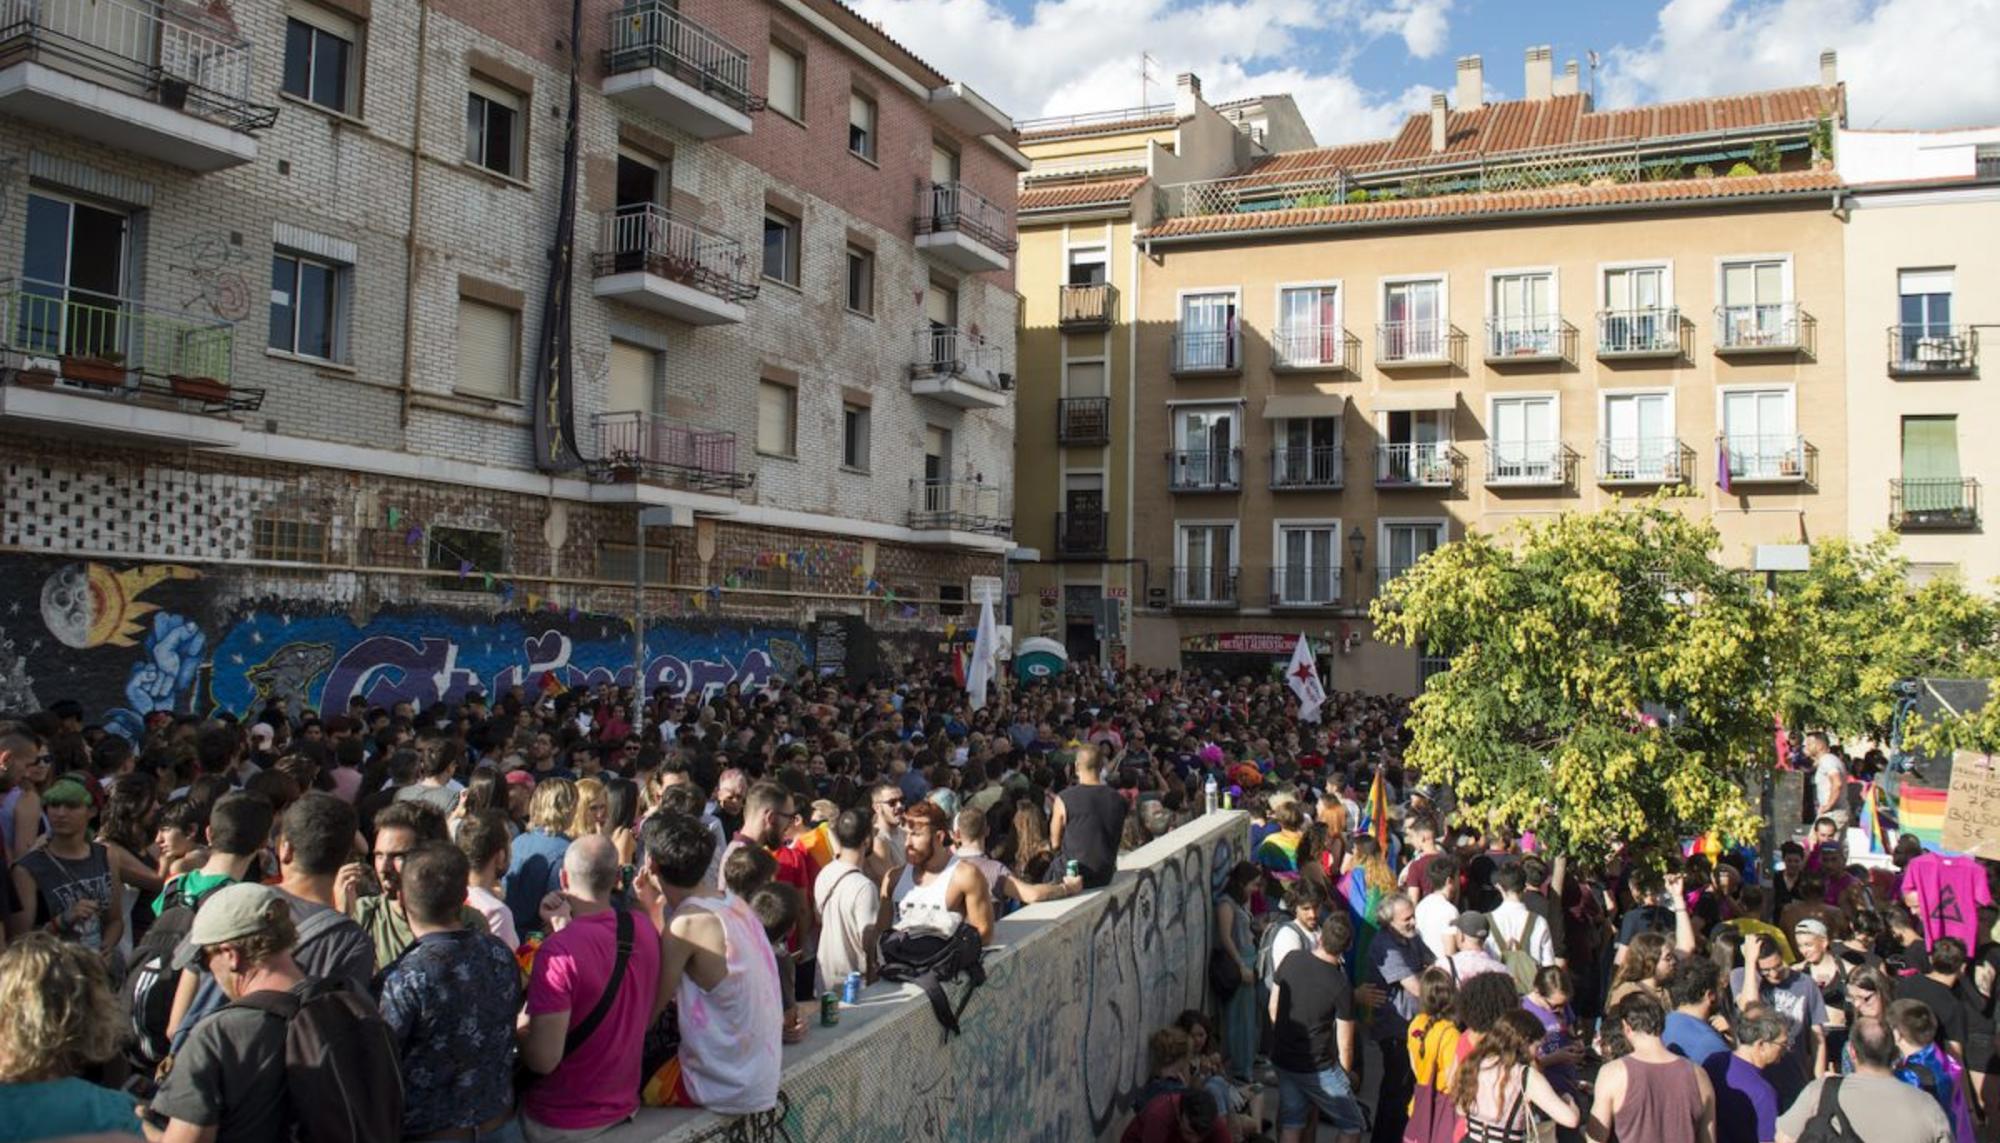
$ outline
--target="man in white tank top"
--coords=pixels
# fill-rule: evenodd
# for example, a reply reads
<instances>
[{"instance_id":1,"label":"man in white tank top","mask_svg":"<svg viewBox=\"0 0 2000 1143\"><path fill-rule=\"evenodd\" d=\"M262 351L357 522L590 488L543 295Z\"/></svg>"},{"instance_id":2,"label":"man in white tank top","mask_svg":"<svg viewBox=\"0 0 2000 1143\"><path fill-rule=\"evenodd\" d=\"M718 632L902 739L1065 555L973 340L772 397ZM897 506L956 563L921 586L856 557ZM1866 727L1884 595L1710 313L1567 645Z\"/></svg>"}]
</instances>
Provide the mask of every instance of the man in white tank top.
<instances>
[{"instance_id":1,"label":"man in white tank top","mask_svg":"<svg viewBox=\"0 0 2000 1143\"><path fill-rule=\"evenodd\" d=\"M907 865L882 877L883 896L894 903L896 929L927 928L947 936L968 922L979 932L983 945L991 941L994 922L993 896L985 877L973 863L957 860L946 843L946 813L933 803L923 802L905 809L903 817L908 836L906 844Z\"/></svg>"}]
</instances>

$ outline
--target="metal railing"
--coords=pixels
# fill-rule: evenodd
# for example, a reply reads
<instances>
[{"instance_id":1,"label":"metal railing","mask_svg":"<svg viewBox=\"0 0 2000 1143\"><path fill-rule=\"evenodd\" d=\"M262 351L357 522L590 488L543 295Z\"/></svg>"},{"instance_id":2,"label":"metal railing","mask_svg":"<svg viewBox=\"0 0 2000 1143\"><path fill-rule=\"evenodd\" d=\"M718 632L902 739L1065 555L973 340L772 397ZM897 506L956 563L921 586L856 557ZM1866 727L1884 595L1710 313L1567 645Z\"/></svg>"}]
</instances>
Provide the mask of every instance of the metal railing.
<instances>
[{"instance_id":1,"label":"metal railing","mask_svg":"<svg viewBox=\"0 0 2000 1143\"><path fill-rule=\"evenodd\" d=\"M22 58L45 62L56 69L246 133L269 128L276 120L277 108L251 103L254 69L251 44L231 28L204 15L194 5L167 5L150 0L0 0L0 67Z\"/></svg>"},{"instance_id":2,"label":"metal railing","mask_svg":"<svg viewBox=\"0 0 2000 1143\"><path fill-rule=\"evenodd\" d=\"M1109 125L1130 120L1151 118L1171 114L1175 111L1175 104L1145 105L1102 111L1043 117L1016 121L1016 131L1023 134Z\"/></svg>"},{"instance_id":3,"label":"metal railing","mask_svg":"<svg viewBox=\"0 0 2000 1143\"><path fill-rule=\"evenodd\" d=\"M1101 556L1108 550L1109 516L1104 511L1056 513L1055 540L1057 553L1066 556Z\"/></svg>"},{"instance_id":4,"label":"metal railing","mask_svg":"<svg viewBox=\"0 0 2000 1143\"><path fill-rule=\"evenodd\" d=\"M1889 523L1891 528L1904 531L1925 530L1946 530L1976 528L1980 523L1980 483L1974 478L1956 479L1894 479L1890 480L1891 502Z\"/></svg>"},{"instance_id":5,"label":"metal railing","mask_svg":"<svg viewBox=\"0 0 2000 1143\"><path fill-rule=\"evenodd\" d=\"M1058 444L1093 446L1108 444L1110 439L1110 399L1105 397L1059 399L1057 407L1057 426Z\"/></svg>"},{"instance_id":6,"label":"metal railing","mask_svg":"<svg viewBox=\"0 0 2000 1143\"><path fill-rule=\"evenodd\" d=\"M1176 492L1236 491L1240 488L1241 448L1176 450L1167 453L1169 491Z\"/></svg>"},{"instance_id":7,"label":"metal railing","mask_svg":"<svg viewBox=\"0 0 2000 1143\"><path fill-rule=\"evenodd\" d=\"M1146 169L1149 158L1149 149L1137 148L1086 155L1034 159L1030 170L1019 175L1022 182L1032 182L1044 179L1063 178L1089 173L1112 171L1137 171Z\"/></svg>"},{"instance_id":8,"label":"metal railing","mask_svg":"<svg viewBox=\"0 0 2000 1143\"><path fill-rule=\"evenodd\" d=\"M1808 349L1813 319L1794 302L1750 305L1725 305L1715 307L1717 350L1749 351L1760 350L1789 351Z\"/></svg>"},{"instance_id":9,"label":"metal railing","mask_svg":"<svg viewBox=\"0 0 2000 1143\"><path fill-rule=\"evenodd\" d=\"M1693 451L1674 438L1608 438L1597 441L1596 479L1604 483L1650 483L1669 484L1680 483L1690 478L1693 465Z\"/></svg>"},{"instance_id":10,"label":"metal railing","mask_svg":"<svg viewBox=\"0 0 2000 1143\"><path fill-rule=\"evenodd\" d=\"M1381 487L1450 487L1456 484L1459 455L1451 444L1444 442L1422 442L1389 444L1376 447L1376 484Z\"/></svg>"},{"instance_id":11,"label":"metal railing","mask_svg":"<svg viewBox=\"0 0 2000 1143\"><path fill-rule=\"evenodd\" d=\"M1239 330L1233 328L1226 330L1180 330L1172 336L1173 372L1178 374L1231 373L1239 371L1242 365L1241 335Z\"/></svg>"},{"instance_id":12,"label":"metal railing","mask_svg":"<svg viewBox=\"0 0 2000 1143\"><path fill-rule=\"evenodd\" d=\"M654 67L745 113L755 109L759 102L751 95L748 53L680 14L668 0L636 0L609 14L604 62L607 73L618 74Z\"/></svg>"},{"instance_id":13,"label":"metal railing","mask_svg":"<svg viewBox=\"0 0 2000 1143\"><path fill-rule=\"evenodd\" d=\"M1566 483L1571 465L1572 453L1559 441L1490 441L1486 444L1484 482L1488 485L1552 485Z\"/></svg>"},{"instance_id":14,"label":"metal railing","mask_svg":"<svg viewBox=\"0 0 2000 1143\"><path fill-rule=\"evenodd\" d=\"M1345 202L1349 186L1346 174L1341 168L1325 167L1289 172L1282 180L1256 174L1174 184L1161 188L1161 211L1164 218L1233 214L1330 206Z\"/></svg>"},{"instance_id":15,"label":"metal railing","mask_svg":"<svg viewBox=\"0 0 2000 1143\"><path fill-rule=\"evenodd\" d=\"M1342 600L1341 569L1335 566L1310 567L1285 565L1273 567L1271 571L1270 602L1273 607L1324 607L1337 605Z\"/></svg>"},{"instance_id":16,"label":"metal railing","mask_svg":"<svg viewBox=\"0 0 2000 1143\"><path fill-rule=\"evenodd\" d=\"M642 411L616 411L594 415L598 457L615 468L630 468L695 489L739 489L750 485L752 477L737 470L737 436L733 432L703 428Z\"/></svg>"},{"instance_id":17,"label":"metal railing","mask_svg":"<svg viewBox=\"0 0 2000 1143\"><path fill-rule=\"evenodd\" d=\"M760 290L747 253L737 240L678 217L662 206L650 204L639 207L625 207L606 212L600 218L599 242L593 265L598 276L637 271L674 280L733 303L755 298Z\"/></svg>"},{"instance_id":18,"label":"metal railing","mask_svg":"<svg viewBox=\"0 0 2000 1143\"><path fill-rule=\"evenodd\" d=\"M1450 360L1452 330L1448 322L1441 318L1429 321L1390 321L1377 324L1377 360L1381 363L1444 363Z\"/></svg>"},{"instance_id":19,"label":"metal railing","mask_svg":"<svg viewBox=\"0 0 2000 1143\"><path fill-rule=\"evenodd\" d=\"M1977 367L1979 329L1971 326L1918 323L1892 325L1888 330L1888 358L1890 373L1906 375L1970 373Z\"/></svg>"},{"instance_id":20,"label":"metal railing","mask_svg":"<svg viewBox=\"0 0 2000 1143\"><path fill-rule=\"evenodd\" d=\"M1274 490L1339 489L1343 484L1343 455L1340 445L1311 447L1273 447L1270 455L1271 467L1270 488Z\"/></svg>"},{"instance_id":21,"label":"metal railing","mask_svg":"<svg viewBox=\"0 0 2000 1143\"><path fill-rule=\"evenodd\" d=\"M1718 439L1726 456L1730 479L1740 481L1802 481L1809 478L1813 449L1800 434L1754 436L1725 436Z\"/></svg>"},{"instance_id":22,"label":"metal railing","mask_svg":"<svg viewBox=\"0 0 2000 1143\"><path fill-rule=\"evenodd\" d=\"M0 348L19 366L28 358L51 362L61 359L118 367L119 372L166 380L175 377L209 379L226 387L231 383L234 323L209 320L124 298L70 291L51 283L25 279L0 282Z\"/></svg>"},{"instance_id":23,"label":"metal railing","mask_svg":"<svg viewBox=\"0 0 2000 1143\"><path fill-rule=\"evenodd\" d=\"M1601 357L1677 355L1683 351L1680 312L1675 305L1634 309L1600 311L1597 315L1597 352Z\"/></svg>"},{"instance_id":24,"label":"metal railing","mask_svg":"<svg viewBox=\"0 0 2000 1143\"><path fill-rule=\"evenodd\" d=\"M1571 356L1574 328L1557 314L1537 315L1491 316L1485 320L1485 355L1491 361L1524 360L1545 360L1563 358Z\"/></svg>"},{"instance_id":25,"label":"metal railing","mask_svg":"<svg viewBox=\"0 0 2000 1143\"><path fill-rule=\"evenodd\" d=\"M910 527L922 530L950 529L1004 536L1011 533L1011 512L1004 489L997 485L976 481L930 480L920 478L910 481Z\"/></svg>"},{"instance_id":26,"label":"metal railing","mask_svg":"<svg viewBox=\"0 0 2000 1143\"><path fill-rule=\"evenodd\" d=\"M1008 212L961 182L934 182L918 180L916 233L920 235L957 231L1001 253L1012 253L1017 246Z\"/></svg>"},{"instance_id":27,"label":"metal railing","mask_svg":"<svg viewBox=\"0 0 2000 1143\"><path fill-rule=\"evenodd\" d=\"M1059 327L1067 329L1107 327L1116 321L1119 295L1116 287L1107 282L1087 285L1062 285L1059 291Z\"/></svg>"},{"instance_id":28,"label":"metal railing","mask_svg":"<svg viewBox=\"0 0 2000 1143\"><path fill-rule=\"evenodd\" d=\"M1238 606L1238 584L1240 569L1232 566L1200 565L1196 566L1175 566L1170 569L1173 605L1183 607L1201 607L1232 608Z\"/></svg>"},{"instance_id":29,"label":"metal railing","mask_svg":"<svg viewBox=\"0 0 2000 1143\"><path fill-rule=\"evenodd\" d=\"M1278 325L1272 336L1273 367L1279 369L1352 369L1358 364L1360 344L1358 339L1343 329L1328 323L1311 322Z\"/></svg>"},{"instance_id":30,"label":"metal railing","mask_svg":"<svg viewBox=\"0 0 2000 1143\"><path fill-rule=\"evenodd\" d=\"M987 340L978 334L948 326L932 325L914 331L914 355L911 367L912 377L951 377L997 391L1005 391L1011 388L1012 378L1008 372L1004 346Z\"/></svg>"}]
</instances>

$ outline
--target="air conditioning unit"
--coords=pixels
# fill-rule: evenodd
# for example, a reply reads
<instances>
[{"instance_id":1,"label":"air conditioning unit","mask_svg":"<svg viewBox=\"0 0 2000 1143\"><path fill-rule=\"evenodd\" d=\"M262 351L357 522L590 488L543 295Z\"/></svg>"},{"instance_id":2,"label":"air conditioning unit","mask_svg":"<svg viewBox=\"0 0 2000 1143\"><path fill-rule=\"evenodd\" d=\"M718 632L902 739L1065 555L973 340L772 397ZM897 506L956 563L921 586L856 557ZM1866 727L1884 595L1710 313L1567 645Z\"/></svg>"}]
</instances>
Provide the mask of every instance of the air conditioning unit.
<instances>
[{"instance_id":1,"label":"air conditioning unit","mask_svg":"<svg viewBox=\"0 0 2000 1143\"><path fill-rule=\"evenodd\" d=\"M1015 385L1015 378L1012 373L1002 372L997 374L997 387L1003 391L1012 391Z\"/></svg>"}]
</instances>

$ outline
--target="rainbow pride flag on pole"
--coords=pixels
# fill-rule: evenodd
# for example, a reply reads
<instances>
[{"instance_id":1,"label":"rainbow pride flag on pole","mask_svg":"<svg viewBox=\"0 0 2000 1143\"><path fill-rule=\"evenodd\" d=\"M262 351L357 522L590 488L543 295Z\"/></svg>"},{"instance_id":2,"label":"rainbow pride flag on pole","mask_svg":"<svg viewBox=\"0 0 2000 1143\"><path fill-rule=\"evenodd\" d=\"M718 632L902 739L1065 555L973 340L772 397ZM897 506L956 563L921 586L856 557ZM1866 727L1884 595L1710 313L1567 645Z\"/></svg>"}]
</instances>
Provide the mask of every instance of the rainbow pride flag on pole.
<instances>
[{"instance_id":1,"label":"rainbow pride flag on pole","mask_svg":"<svg viewBox=\"0 0 2000 1143\"><path fill-rule=\"evenodd\" d=\"M1381 771L1378 767L1375 772L1362 812L1359 832L1374 835L1386 859L1390 855L1390 829L1388 797Z\"/></svg>"}]
</instances>

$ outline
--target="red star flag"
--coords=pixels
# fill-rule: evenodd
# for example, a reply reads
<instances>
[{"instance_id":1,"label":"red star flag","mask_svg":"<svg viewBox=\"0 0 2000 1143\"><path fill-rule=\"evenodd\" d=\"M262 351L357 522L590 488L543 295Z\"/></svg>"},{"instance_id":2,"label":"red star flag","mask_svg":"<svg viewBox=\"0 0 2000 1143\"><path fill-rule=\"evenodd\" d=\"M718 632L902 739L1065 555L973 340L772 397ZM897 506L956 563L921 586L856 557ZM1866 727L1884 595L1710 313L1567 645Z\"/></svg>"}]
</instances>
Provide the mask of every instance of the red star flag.
<instances>
[{"instance_id":1,"label":"red star flag","mask_svg":"<svg viewBox=\"0 0 2000 1143\"><path fill-rule=\"evenodd\" d=\"M1287 684L1300 702L1299 718L1303 721L1318 723L1320 708L1327 696L1319 677L1311 653L1309 640L1302 632L1296 643L1292 657L1287 669Z\"/></svg>"}]
</instances>

